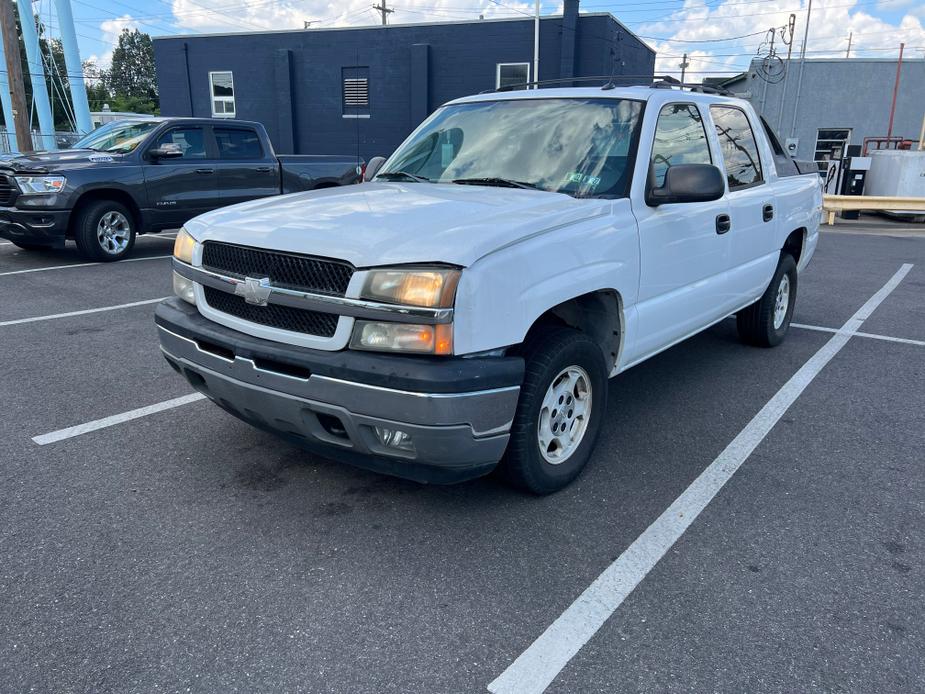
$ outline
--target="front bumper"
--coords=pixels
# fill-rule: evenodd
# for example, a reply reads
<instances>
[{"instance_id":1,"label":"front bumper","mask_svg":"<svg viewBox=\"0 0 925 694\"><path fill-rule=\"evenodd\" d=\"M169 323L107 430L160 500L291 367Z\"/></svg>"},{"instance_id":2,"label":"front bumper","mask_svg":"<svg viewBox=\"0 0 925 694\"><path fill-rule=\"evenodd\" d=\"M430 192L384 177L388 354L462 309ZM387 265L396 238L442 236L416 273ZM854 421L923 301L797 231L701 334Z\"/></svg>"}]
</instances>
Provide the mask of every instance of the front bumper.
<instances>
[{"instance_id":1,"label":"front bumper","mask_svg":"<svg viewBox=\"0 0 925 694\"><path fill-rule=\"evenodd\" d=\"M12 207L0 207L0 237L24 243L46 245L58 248L64 247L70 215L70 210L24 210Z\"/></svg>"},{"instance_id":2,"label":"front bumper","mask_svg":"<svg viewBox=\"0 0 925 694\"><path fill-rule=\"evenodd\" d=\"M462 359L411 357L346 351L329 352L285 345L245 335L203 318L193 307L177 299L167 299L158 306L155 316L163 352L169 363L197 389L221 407L250 424L273 432L324 457L423 482L450 483L485 475L497 464L506 449L524 370L523 360L518 357ZM414 450L403 450L383 445L374 431L377 426L410 433Z\"/></svg>"}]
</instances>

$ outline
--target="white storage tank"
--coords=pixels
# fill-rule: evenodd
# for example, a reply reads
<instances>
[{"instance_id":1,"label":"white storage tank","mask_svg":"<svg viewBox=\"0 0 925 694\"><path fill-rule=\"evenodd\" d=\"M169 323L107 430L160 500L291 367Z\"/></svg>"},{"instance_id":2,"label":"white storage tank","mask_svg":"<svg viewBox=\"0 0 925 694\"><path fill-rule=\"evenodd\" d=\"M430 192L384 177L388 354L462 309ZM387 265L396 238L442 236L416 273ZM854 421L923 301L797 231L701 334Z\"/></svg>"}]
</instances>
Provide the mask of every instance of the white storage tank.
<instances>
[{"instance_id":1,"label":"white storage tank","mask_svg":"<svg viewBox=\"0 0 925 694\"><path fill-rule=\"evenodd\" d=\"M864 195L874 196L925 198L925 150L875 150L870 153L871 165L865 184ZM925 216L925 209L918 211L890 211L891 214L916 217Z\"/></svg>"}]
</instances>

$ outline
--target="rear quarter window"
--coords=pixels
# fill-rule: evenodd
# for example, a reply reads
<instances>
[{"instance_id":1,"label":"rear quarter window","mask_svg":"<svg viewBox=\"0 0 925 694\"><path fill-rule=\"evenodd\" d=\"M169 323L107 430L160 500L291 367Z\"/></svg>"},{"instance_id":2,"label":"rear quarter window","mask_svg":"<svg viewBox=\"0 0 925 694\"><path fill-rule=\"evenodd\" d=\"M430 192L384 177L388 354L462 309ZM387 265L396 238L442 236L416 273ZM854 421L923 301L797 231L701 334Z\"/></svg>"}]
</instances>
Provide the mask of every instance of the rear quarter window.
<instances>
[{"instance_id":1,"label":"rear quarter window","mask_svg":"<svg viewBox=\"0 0 925 694\"><path fill-rule=\"evenodd\" d=\"M264 155L260 139L256 132L250 129L217 127L213 129L218 148L220 159L262 159Z\"/></svg>"}]
</instances>

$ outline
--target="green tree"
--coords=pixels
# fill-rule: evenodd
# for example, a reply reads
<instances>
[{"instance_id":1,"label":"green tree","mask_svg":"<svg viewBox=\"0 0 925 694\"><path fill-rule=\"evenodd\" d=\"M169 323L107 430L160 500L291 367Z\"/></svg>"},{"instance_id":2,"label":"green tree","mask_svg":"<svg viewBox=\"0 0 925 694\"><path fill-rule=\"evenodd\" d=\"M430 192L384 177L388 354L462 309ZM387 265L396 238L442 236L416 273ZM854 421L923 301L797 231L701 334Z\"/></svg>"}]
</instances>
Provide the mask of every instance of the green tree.
<instances>
[{"instance_id":1,"label":"green tree","mask_svg":"<svg viewBox=\"0 0 925 694\"><path fill-rule=\"evenodd\" d=\"M158 95L154 62L153 46L150 35L136 30L123 29L113 54L111 66L103 75L103 82L111 98L110 107L114 110L130 110L147 113L157 113Z\"/></svg>"}]
</instances>

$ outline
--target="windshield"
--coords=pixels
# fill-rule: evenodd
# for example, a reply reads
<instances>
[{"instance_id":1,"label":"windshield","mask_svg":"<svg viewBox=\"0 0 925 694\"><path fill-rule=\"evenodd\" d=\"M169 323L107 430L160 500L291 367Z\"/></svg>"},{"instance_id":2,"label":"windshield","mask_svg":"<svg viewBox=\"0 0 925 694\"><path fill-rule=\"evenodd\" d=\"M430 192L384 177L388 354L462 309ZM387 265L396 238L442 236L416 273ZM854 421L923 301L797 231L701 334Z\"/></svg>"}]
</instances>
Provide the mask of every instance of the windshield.
<instances>
[{"instance_id":1,"label":"windshield","mask_svg":"<svg viewBox=\"0 0 925 694\"><path fill-rule=\"evenodd\" d=\"M128 153L134 150L146 137L153 130L159 125L159 121L117 121L102 126L74 144L73 148L119 153Z\"/></svg>"},{"instance_id":2,"label":"windshield","mask_svg":"<svg viewBox=\"0 0 925 694\"><path fill-rule=\"evenodd\" d=\"M447 106L434 113L394 154L376 177L383 180L413 180L440 183L466 183L534 188L581 197L621 197L626 195L642 102L624 99L552 99L538 98L469 103Z\"/></svg>"}]
</instances>

